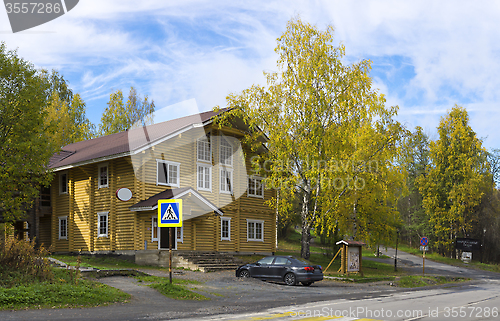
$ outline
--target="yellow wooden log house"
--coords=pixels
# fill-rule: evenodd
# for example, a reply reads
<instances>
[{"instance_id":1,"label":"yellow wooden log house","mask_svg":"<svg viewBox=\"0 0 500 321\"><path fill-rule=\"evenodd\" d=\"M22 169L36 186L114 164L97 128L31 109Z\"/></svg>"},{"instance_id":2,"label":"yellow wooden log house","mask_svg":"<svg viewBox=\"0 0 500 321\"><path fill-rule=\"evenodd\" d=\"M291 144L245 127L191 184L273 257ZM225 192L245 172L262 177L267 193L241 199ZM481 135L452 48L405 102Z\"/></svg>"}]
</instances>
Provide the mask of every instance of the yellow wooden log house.
<instances>
[{"instance_id":1,"label":"yellow wooden log house","mask_svg":"<svg viewBox=\"0 0 500 321\"><path fill-rule=\"evenodd\" d=\"M176 228L173 248L178 250L209 251L236 253L270 253L276 251L276 213L264 203L273 196L273 190L264 188L261 177L254 175L250 162L250 153L246 153L240 142L246 129L242 121L235 120L231 128L218 129L213 123L214 111L189 116L68 145L52 157L49 167L56 173L50 188L50 198L43 211L38 211L36 220L39 242L52 247L54 252L110 253L134 255L139 251L168 249L169 241L164 229L157 225L157 202L162 199L183 199L183 228Z\"/></svg>"}]
</instances>

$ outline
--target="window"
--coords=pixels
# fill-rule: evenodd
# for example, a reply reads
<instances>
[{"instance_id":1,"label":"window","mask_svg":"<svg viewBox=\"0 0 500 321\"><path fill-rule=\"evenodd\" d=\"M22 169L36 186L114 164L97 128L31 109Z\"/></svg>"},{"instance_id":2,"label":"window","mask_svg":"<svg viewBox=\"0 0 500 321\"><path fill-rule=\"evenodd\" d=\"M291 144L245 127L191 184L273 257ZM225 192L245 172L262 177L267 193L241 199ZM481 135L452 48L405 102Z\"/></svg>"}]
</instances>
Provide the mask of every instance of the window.
<instances>
[{"instance_id":1,"label":"window","mask_svg":"<svg viewBox=\"0 0 500 321\"><path fill-rule=\"evenodd\" d=\"M64 217L59 217L59 239L67 239L67 216L62 216Z\"/></svg>"},{"instance_id":2,"label":"window","mask_svg":"<svg viewBox=\"0 0 500 321\"><path fill-rule=\"evenodd\" d=\"M108 168L107 164L103 164L105 165L100 165L98 168L98 188L107 188L108 186Z\"/></svg>"},{"instance_id":3,"label":"window","mask_svg":"<svg viewBox=\"0 0 500 321\"><path fill-rule=\"evenodd\" d=\"M197 174L197 184L198 190L202 190L211 191L211 166L209 165L198 165Z\"/></svg>"},{"instance_id":4,"label":"window","mask_svg":"<svg viewBox=\"0 0 500 321\"><path fill-rule=\"evenodd\" d=\"M220 192L223 193L232 193L232 170L225 169L221 169L220 172Z\"/></svg>"},{"instance_id":5,"label":"window","mask_svg":"<svg viewBox=\"0 0 500 321\"><path fill-rule=\"evenodd\" d=\"M207 134L207 135L197 140L197 157L198 161L203 161L210 162L212 161L211 154L211 150L210 133Z\"/></svg>"},{"instance_id":6,"label":"window","mask_svg":"<svg viewBox=\"0 0 500 321\"><path fill-rule=\"evenodd\" d=\"M247 218L247 241L263 241L263 227L264 221L256 220L248 220Z\"/></svg>"},{"instance_id":7,"label":"window","mask_svg":"<svg viewBox=\"0 0 500 321\"><path fill-rule=\"evenodd\" d=\"M180 163L169 162L162 160L157 160L157 185L163 185L174 186L179 187L179 169Z\"/></svg>"},{"instance_id":8,"label":"window","mask_svg":"<svg viewBox=\"0 0 500 321\"><path fill-rule=\"evenodd\" d=\"M290 265L291 263L287 258L281 257L276 257L274 263L272 264L277 265Z\"/></svg>"},{"instance_id":9,"label":"window","mask_svg":"<svg viewBox=\"0 0 500 321\"><path fill-rule=\"evenodd\" d=\"M179 242L183 243L183 226L179 227L174 228L176 229L176 241Z\"/></svg>"},{"instance_id":10,"label":"window","mask_svg":"<svg viewBox=\"0 0 500 321\"><path fill-rule=\"evenodd\" d=\"M272 256L268 257L266 257L258 261L259 264L263 265L267 265L272 264L272 263L274 259L274 257Z\"/></svg>"},{"instance_id":11,"label":"window","mask_svg":"<svg viewBox=\"0 0 500 321\"><path fill-rule=\"evenodd\" d=\"M108 237L108 212L100 212L102 213L98 213L98 237Z\"/></svg>"},{"instance_id":12,"label":"window","mask_svg":"<svg viewBox=\"0 0 500 321\"><path fill-rule=\"evenodd\" d=\"M152 228L151 226L152 232L152 242L156 242L159 241L158 234L158 216L156 215L155 214L152 218Z\"/></svg>"},{"instance_id":13,"label":"window","mask_svg":"<svg viewBox=\"0 0 500 321\"><path fill-rule=\"evenodd\" d=\"M249 178L248 181L248 190L247 194L248 196L259 197L264 197L264 187L261 178Z\"/></svg>"},{"instance_id":14,"label":"window","mask_svg":"<svg viewBox=\"0 0 500 321\"><path fill-rule=\"evenodd\" d=\"M59 174L59 178L60 194L67 194L68 192L68 174L67 172L63 172Z\"/></svg>"},{"instance_id":15,"label":"window","mask_svg":"<svg viewBox=\"0 0 500 321\"><path fill-rule=\"evenodd\" d=\"M232 166L232 160L233 148L231 144L223 137L221 137L220 150L220 163L224 165L231 166Z\"/></svg>"},{"instance_id":16,"label":"window","mask_svg":"<svg viewBox=\"0 0 500 321\"><path fill-rule=\"evenodd\" d=\"M230 222L231 218L223 217L221 217L221 240L225 240L230 241Z\"/></svg>"}]
</instances>

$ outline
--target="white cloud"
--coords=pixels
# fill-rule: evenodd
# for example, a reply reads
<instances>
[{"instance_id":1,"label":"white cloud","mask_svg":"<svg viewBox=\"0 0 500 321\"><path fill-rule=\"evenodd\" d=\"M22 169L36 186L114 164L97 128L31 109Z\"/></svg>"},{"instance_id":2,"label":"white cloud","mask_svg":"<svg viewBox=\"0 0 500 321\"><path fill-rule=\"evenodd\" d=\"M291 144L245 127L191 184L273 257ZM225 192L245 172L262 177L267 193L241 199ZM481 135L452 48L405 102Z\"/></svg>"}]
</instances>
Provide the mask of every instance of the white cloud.
<instances>
[{"instance_id":1,"label":"white cloud","mask_svg":"<svg viewBox=\"0 0 500 321\"><path fill-rule=\"evenodd\" d=\"M471 122L480 137L489 136L486 145L500 147L493 124L498 120L497 103L500 99L500 27L500 1L333 1L329 0L276 2L270 1L178 1L86 0L62 17L26 32L11 35L6 12L0 9L0 40L5 40L9 49L19 48L19 55L33 62L37 67L56 68L70 80L73 88L82 94L94 122L98 120L111 91L121 89L125 92L134 85L140 93L154 99L158 108L195 98L201 111L210 109L215 105L225 106L225 96L231 92L238 92L256 83L264 85L263 70L276 70L274 48L289 19L296 15L320 28L332 23L335 28L335 42L346 44L346 61L353 62L370 57L374 62L374 86L386 95L388 105L400 105L399 119L407 124L428 126L433 131L441 116L456 103L471 109Z\"/></svg>"}]
</instances>

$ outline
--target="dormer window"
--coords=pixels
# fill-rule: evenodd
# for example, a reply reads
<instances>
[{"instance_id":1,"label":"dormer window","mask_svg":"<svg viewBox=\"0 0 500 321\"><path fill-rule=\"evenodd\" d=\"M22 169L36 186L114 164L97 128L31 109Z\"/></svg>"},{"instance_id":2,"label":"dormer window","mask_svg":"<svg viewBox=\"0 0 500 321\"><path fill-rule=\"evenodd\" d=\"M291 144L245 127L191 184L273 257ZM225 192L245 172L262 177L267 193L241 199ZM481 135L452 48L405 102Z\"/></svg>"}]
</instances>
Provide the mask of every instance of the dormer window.
<instances>
[{"instance_id":1,"label":"dormer window","mask_svg":"<svg viewBox=\"0 0 500 321\"><path fill-rule=\"evenodd\" d=\"M232 162L233 148L226 138L222 137L221 136L220 151L220 164L228 166L232 166Z\"/></svg>"},{"instance_id":2,"label":"dormer window","mask_svg":"<svg viewBox=\"0 0 500 321\"><path fill-rule=\"evenodd\" d=\"M210 133L207 134L207 135L197 140L197 157L198 161L208 162L212 162L211 155L211 148Z\"/></svg>"}]
</instances>

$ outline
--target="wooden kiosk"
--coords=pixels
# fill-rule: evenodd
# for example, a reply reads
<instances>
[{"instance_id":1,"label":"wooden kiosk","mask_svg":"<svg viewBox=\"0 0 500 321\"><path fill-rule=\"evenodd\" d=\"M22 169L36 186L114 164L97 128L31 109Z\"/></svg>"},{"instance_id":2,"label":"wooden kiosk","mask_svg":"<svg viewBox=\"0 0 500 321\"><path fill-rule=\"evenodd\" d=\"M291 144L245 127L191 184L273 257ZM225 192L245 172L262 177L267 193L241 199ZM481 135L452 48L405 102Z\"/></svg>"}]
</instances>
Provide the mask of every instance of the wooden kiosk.
<instances>
[{"instance_id":1,"label":"wooden kiosk","mask_svg":"<svg viewBox=\"0 0 500 321\"><path fill-rule=\"evenodd\" d=\"M342 245L341 264L340 272L344 274L354 273L358 273L363 277L362 266L362 246L367 245L360 241L349 241L343 240L336 243L338 245Z\"/></svg>"}]
</instances>

